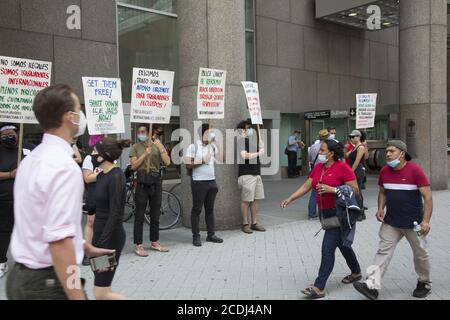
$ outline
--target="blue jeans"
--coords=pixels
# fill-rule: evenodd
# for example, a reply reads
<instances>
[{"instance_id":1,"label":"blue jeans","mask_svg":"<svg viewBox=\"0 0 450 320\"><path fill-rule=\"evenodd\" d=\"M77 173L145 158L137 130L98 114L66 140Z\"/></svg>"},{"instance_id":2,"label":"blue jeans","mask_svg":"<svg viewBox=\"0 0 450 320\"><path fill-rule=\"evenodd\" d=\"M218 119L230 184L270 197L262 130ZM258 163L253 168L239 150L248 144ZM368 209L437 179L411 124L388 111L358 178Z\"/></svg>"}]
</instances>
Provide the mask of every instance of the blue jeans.
<instances>
[{"instance_id":1,"label":"blue jeans","mask_svg":"<svg viewBox=\"0 0 450 320\"><path fill-rule=\"evenodd\" d=\"M334 267L335 259L335 254L336 248L339 248L347 263L352 273L360 273L361 271L360 266L358 262L355 254L352 248L347 247L343 246L343 242L341 236L341 232L339 228L327 230L326 229L322 244L322 252L321 263L318 276L315 281L314 286L321 290L324 290L326 286L326 283Z\"/></svg>"},{"instance_id":2,"label":"blue jeans","mask_svg":"<svg viewBox=\"0 0 450 320\"><path fill-rule=\"evenodd\" d=\"M316 198L316 191L313 189L311 189L311 191L308 206L308 216L309 218L313 218L317 217Z\"/></svg>"}]
</instances>

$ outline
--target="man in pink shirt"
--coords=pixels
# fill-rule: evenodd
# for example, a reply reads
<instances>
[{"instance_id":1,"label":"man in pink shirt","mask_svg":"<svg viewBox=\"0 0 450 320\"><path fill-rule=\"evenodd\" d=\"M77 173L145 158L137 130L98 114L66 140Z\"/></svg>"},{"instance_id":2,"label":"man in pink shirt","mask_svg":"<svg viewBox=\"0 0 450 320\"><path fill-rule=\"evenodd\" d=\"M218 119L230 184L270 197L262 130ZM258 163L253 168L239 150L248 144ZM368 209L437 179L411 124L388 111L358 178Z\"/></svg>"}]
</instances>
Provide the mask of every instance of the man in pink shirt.
<instances>
[{"instance_id":1,"label":"man in pink shirt","mask_svg":"<svg viewBox=\"0 0 450 320\"><path fill-rule=\"evenodd\" d=\"M56 85L44 89L38 93L33 104L33 110L37 119L45 133L41 144L23 160L18 169L14 187L14 202L15 224L12 235L11 252L16 263L9 275L6 289L8 299L16 300L51 299L87 299L82 287L78 266L83 259L84 251L91 257L113 253L113 250L99 249L83 241L81 222L82 212L82 197L84 188L81 170L73 160L73 150L70 145L73 138L83 134L86 127L86 120L81 108L79 100L71 88L65 85Z\"/></svg>"}]
</instances>

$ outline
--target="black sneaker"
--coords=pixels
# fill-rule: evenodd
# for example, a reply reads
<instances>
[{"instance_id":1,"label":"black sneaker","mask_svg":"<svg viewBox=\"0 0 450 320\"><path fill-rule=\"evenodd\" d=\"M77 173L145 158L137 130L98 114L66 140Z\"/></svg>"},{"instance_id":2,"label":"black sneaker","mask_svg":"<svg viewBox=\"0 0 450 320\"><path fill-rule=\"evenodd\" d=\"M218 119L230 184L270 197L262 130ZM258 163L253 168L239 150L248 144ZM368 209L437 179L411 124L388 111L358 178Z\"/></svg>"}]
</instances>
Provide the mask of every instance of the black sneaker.
<instances>
[{"instance_id":1,"label":"black sneaker","mask_svg":"<svg viewBox=\"0 0 450 320\"><path fill-rule=\"evenodd\" d=\"M364 282L354 282L353 285L356 290L371 300L377 300L378 296L378 290L374 289L369 289L366 283Z\"/></svg>"},{"instance_id":2,"label":"black sneaker","mask_svg":"<svg viewBox=\"0 0 450 320\"><path fill-rule=\"evenodd\" d=\"M197 247L203 246L202 245L201 241L200 236L193 236L193 245Z\"/></svg>"},{"instance_id":3,"label":"black sneaker","mask_svg":"<svg viewBox=\"0 0 450 320\"><path fill-rule=\"evenodd\" d=\"M83 266L90 266L90 261L88 257L86 256L84 256L82 263Z\"/></svg>"},{"instance_id":4,"label":"black sneaker","mask_svg":"<svg viewBox=\"0 0 450 320\"><path fill-rule=\"evenodd\" d=\"M431 292L431 284L423 282L418 281L416 289L413 292L413 297L418 298L424 298L430 294Z\"/></svg>"},{"instance_id":5,"label":"black sneaker","mask_svg":"<svg viewBox=\"0 0 450 320\"><path fill-rule=\"evenodd\" d=\"M206 239L206 241L216 243L223 243L223 239L220 238L215 235L211 235L211 236L208 235Z\"/></svg>"}]
</instances>

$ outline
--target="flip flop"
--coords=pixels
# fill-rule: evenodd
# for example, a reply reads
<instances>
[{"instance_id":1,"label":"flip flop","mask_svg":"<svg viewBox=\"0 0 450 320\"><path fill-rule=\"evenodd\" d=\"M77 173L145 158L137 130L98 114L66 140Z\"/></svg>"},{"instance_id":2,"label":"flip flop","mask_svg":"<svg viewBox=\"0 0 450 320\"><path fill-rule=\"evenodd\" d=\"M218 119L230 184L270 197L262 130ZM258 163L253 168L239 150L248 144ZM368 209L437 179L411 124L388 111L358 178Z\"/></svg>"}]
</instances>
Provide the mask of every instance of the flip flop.
<instances>
[{"instance_id":1,"label":"flip flop","mask_svg":"<svg viewBox=\"0 0 450 320\"><path fill-rule=\"evenodd\" d=\"M362 275L361 274L358 276L354 277L354 276L350 274L350 275L347 276L343 278L341 282L345 284L350 284L354 282L358 281L362 279Z\"/></svg>"},{"instance_id":2,"label":"flip flop","mask_svg":"<svg viewBox=\"0 0 450 320\"><path fill-rule=\"evenodd\" d=\"M319 299L325 297L325 293L324 292L320 293L318 293L311 287L309 287L304 290L302 290L302 293L305 294L306 298L311 299Z\"/></svg>"},{"instance_id":3,"label":"flip flop","mask_svg":"<svg viewBox=\"0 0 450 320\"><path fill-rule=\"evenodd\" d=\"M169 249L166 247L161 246L155 247L156 246L151 246L150 249L155 251L164 252L169 252Z\"/></svg>"},{"instance_id":4,"label":"flip flop","mask_svg":"<svg viewBox=\"0 0 450 320\"><path fill-rule=\"evenodd\" d=\"M144 248L140 249L135 248L135 254L139 256L140 257L148 257L148 253L144 251L146 250L142 249Z\"/></svg>"}]
</instances>

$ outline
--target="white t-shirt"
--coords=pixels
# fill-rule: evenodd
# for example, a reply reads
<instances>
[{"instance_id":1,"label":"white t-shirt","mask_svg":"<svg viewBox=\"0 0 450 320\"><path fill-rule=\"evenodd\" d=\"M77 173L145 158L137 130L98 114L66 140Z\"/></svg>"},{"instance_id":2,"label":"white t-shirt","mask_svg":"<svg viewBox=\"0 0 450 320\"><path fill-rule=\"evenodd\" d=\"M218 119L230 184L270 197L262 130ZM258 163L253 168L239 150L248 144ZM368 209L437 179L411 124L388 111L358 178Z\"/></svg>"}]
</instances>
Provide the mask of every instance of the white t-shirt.
<instances>
[{"instance_id":1,"label":"white t-shirt","mask_svg":"<svg viewBox=\"0 0 450 320\"><path fill-rule=\"evenodd\" d=\"M92 164L92 159L91 155L87 155L84 160L82 165L82 169L85 170L89 170L95 173L98 173L102 171L103 170L99 167L95 168L95 171L94 169L93 162ZM115 162L116 164L116 161Z\"/></svg>"},{"instance_id":2,"label":"white t-shirt","mask_svg":"<svg viewBox=\"0 0 450 320\"><path fill-rule=\"evenodd\" d=\"M211 158L208 164L203 164L193 169L192 176L193 181L208 181L215 180L215 170L214 166L216 151L217 150L214 144L212 144L211 147L212 148L211 153ZM187 150L186 155L188 157L194 158L198 162L202 161L206 156L208 152L208 146L203 145L203 143L197 140L197 151L195 155L195 148L194 143L190 145Z\"/></svg>"}]
</instances>

